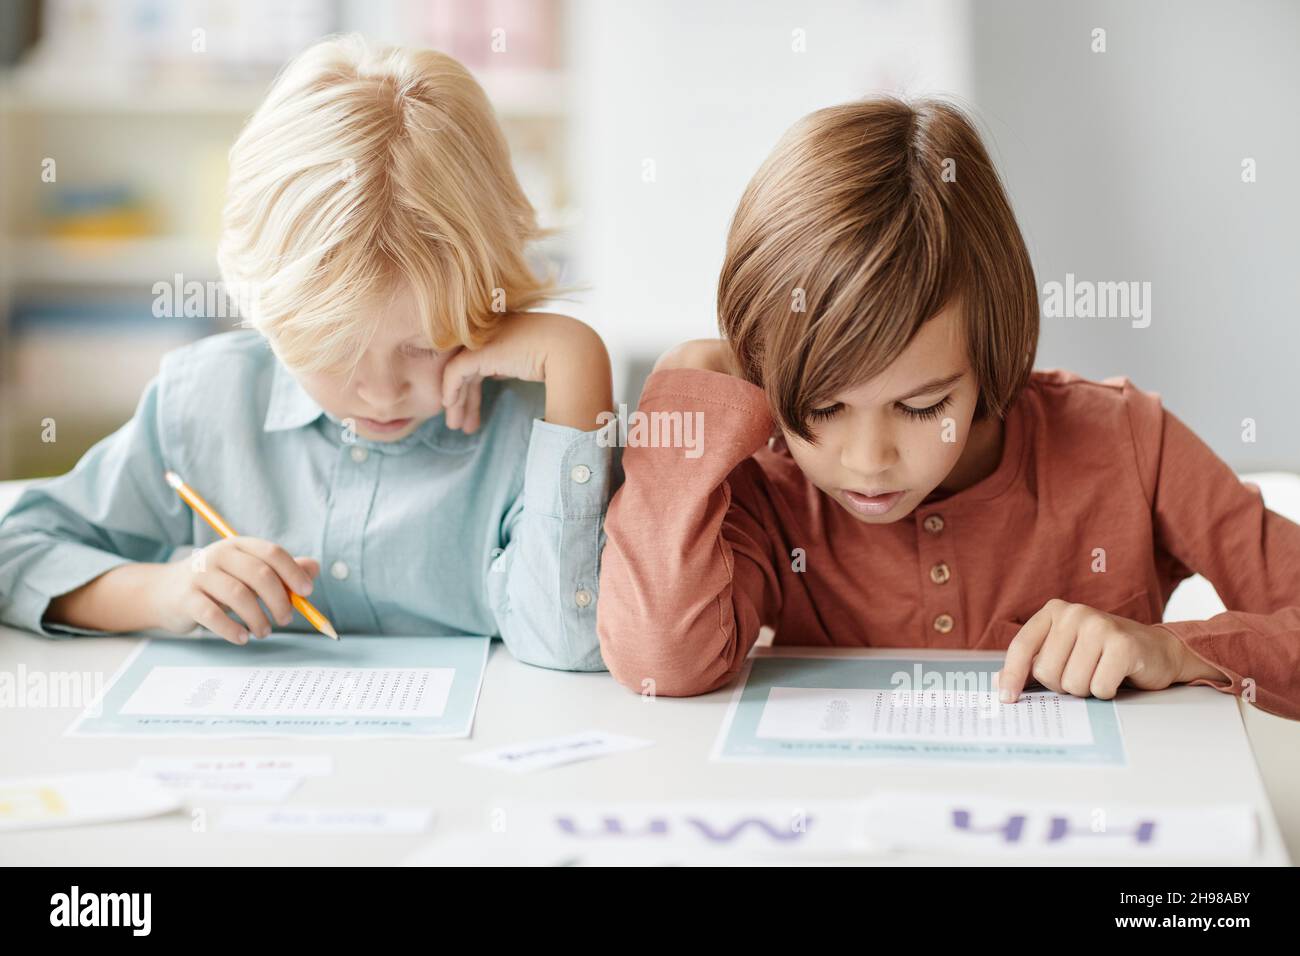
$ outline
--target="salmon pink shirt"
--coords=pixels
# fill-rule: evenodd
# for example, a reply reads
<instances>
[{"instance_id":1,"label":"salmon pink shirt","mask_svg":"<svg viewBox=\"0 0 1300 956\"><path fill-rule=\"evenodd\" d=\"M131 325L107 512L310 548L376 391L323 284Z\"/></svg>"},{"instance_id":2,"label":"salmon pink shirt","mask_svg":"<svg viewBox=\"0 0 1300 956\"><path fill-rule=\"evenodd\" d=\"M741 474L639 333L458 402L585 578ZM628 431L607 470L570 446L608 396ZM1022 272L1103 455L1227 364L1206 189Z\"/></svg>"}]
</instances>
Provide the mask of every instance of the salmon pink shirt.
<instances>
[{"instance_id":1,"label":"salmon pink shirt","mask_svg":"<svg viewBox=\"0 0 1300 956\"><path fill-rule=\"evenodd\" d=\"M1146 623L1159 625L1166 602L1179 582L1197 572L1209 579L1229 610L1207 620L1160 624L1229 680L1193 680L1248 699L1272 713L1300 719L1300 526L1265 508L1259 489L1244 482L1152 394L1121 378L1095 382L1061 370L1035 371L1007 412L1001 460L992 475L954 494L933 493L908 515L890 524L863 524L806 478L777 433L763 390L736 377L692 368L653 372L642 393L640 412L703 413L703 449L626 447L625 481L608 508L597 625L603 658L618 681L639 691L648 678L660 695L682 696L706 693L733 680L764 625L774 628L776 645L1004 650L1026 619L1055 597Z\"/></svg>"}]
</instances>

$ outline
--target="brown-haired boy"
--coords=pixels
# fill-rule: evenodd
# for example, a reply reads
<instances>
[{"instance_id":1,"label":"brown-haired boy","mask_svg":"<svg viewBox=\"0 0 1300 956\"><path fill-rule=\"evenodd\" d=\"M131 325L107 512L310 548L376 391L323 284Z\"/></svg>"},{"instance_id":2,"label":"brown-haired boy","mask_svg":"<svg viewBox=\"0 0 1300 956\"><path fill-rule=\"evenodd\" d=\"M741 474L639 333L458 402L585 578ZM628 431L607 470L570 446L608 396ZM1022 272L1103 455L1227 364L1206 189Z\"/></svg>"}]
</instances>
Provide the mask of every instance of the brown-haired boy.
<instances>
[{"instance_id":1,"label":"brown-haired boy","mask_svg":"<svg viewBox=\"0 0 1300 956\"><path fill-rule=\"evenodd\" d=\"M672 696L703 694L732 680L765 624L779 644L1008 649L999 682L1004 700L1015 700L1031 677L1053 691L1110 698L1123 683L1152 691L1185 681L1239 694L1247 680L1264 710L1300 718L1300 527L1277 514L1152 394L1120 378L1093 383L1066 371L1031 371L1039 329L1033 270L1008 200L975 128L959 108L940 102L876 98L816 112L794 126L751 180L732 223L717 299L724 341L689 342L663 356L641 394L642 416L704 415L703 455L630 443L624 458L626 480L607 513L598 626L603 658L620 683ZM1178 582L1198 571L1210 579L1230 610L1207 621L1160 623L1165 603Z\"/></svg>"}]
</instances>

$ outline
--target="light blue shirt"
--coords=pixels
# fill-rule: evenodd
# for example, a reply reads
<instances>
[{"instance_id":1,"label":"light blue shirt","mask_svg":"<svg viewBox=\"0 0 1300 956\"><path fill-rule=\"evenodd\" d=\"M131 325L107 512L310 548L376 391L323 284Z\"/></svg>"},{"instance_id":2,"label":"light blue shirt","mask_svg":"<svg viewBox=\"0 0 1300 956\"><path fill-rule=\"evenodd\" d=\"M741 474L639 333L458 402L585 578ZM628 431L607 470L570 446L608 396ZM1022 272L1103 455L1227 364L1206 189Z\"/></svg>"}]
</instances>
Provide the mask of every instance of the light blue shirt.
<instances>
[{"instance_id":1,"label":"light blue shirt","mask_svg":"<svg viewBox=\"0 0 1300 956\"><path fill-rule=\"evenodd\" d=\"M163 471L173 469L214 507L238 534L266 539L322 563L310 601L330 619L340 634L499 635L516 658L536 665L567 670L603 670L595 626L603 520L615 466L612 450L591 433L543 421L544 386L510 380L484 380L482 425L474 435L448 429L441 413L395 442L371 441L353 434L308 395L255 331L239 331L213 336L167 354L129 423L91 448L71 472L27 488L0 524L0 620L50 636L104 632L41 622L49 601L126 562L166 562L179 547L208 545L218 537L166 484ZM310 631L312 626L297 613L287 630Z\"/></svg>"}]
</instances>

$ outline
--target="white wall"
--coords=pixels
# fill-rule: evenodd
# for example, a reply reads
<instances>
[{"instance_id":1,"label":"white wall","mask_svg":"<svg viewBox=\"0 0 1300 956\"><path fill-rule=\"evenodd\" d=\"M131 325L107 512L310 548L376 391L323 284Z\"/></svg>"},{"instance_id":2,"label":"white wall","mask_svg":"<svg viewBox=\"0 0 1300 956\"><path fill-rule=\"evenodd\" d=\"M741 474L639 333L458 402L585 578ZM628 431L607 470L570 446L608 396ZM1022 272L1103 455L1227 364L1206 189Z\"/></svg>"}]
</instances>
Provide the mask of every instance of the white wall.
<instances>
[{"instance_id":1,"label":"white wall","mask_svg":"<svg viewBox=\"0 0 1300 956\"><path fill-rule=\"evenodd\" d=\"M1300 182L1295 165L1300 152L1300 5L1288 0L1064 3L1039 0L1006 0L973 8L975 101L998 143L998 157L1037 269L1039 285L1070 273L1093 280L1143 280L1152 282L1152 324L1143 330L1114 320L1044 319L1038 365L1067 367L1094 378L1120 374L1163 396L1166 405L1239 470L1300 469L1300 245L1295 232L1300 210ZM1245 185L1240 176L1243 157L1256 158L1259 181ZM1090 52L1092 28L1106 29L1107 52ZM1243 443L1241 422L1256 419L1257 442Z\"/></svg>"},{"instance_id":2,"label":"white wall","mask_svg":"<svg viewBox=\"0 0 1300 956\"><path fill-rule=\"evenodd\" d=\"M916 94L944 92L960 96L969 91L965 6L955 2L776 2L772 0L616 0L573 0L568 11L568 56L574 78L572 168L582 220L575 233L580 279L595 286L573 312L597 327L611 347L616 369L616 394L634 402L640 379L627 365L638 358L649 361L678 340L716 334L715 295L727 227L744 185L787 127L810 111L882 90ZM792 52L795 30L805 30L806 52ZM643 161L655 163L655 182L643 182Z\"/></svg>"},{"instance_id":3,"label":"white wall","mask_svg":"<svg viewBox=\"0 0 1300 956\"><path fill-rule=\"evenodd\" d=\"M580 278L596 286L574 310L602 331L615 357L618 394L634 401L640 378L628 363L652 358L676 340L715 334L714 295L728 221L747 179L784 129L805 112L879 90L952 95L974 111L1012 197L1042 285L1072 272L1082 280L1152 282L1152 325L1138 330L1125 321L1044 319L1038 366L1063 366L1095 378L1121 374L1154 391L1238 470L1300 469L1300 284L1294 223L1300 216L1300 180L1291 167L1299 153L1300 5L1288 0L1147 0L1141 3L1004 0L997 2L727 2L570 0L568 54L574 73L572 162L582 220L575 233ZM1092 28L1107 29L1107 53L1090 52ZM1241 159L1258 161L1258 182L1241 183ZM807 53L791 53L792 30L806 29ZM1257 422L1256 442L1241 441L1244 418ZM655 160L657 181L642 182L644 159Z\"/></svg>"}]
</instances>

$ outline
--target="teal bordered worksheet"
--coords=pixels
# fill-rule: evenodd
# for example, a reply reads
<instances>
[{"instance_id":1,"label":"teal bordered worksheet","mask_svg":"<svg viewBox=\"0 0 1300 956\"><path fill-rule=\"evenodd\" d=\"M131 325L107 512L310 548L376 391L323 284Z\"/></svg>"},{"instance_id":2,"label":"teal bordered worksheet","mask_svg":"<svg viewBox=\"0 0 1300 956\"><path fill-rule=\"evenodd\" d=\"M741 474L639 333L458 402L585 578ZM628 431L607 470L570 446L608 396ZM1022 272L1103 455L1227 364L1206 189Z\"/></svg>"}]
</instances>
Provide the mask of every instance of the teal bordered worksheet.
<instances>
[{"instance_id":1,"label":"teal bordered worksheet","mask_svg":"<svg viewBox=\"0 0 1300 956\"><path fill-rule=\"evenodd\" d=\"M1001 660L816 657L756 656L742 673L712 756L719 760L796 760L859 761L902 760L962 762L1125 765L1126 757L1115 702L1038 690L1023 693L1016 704L1000 704L991 680Z\"/></svg>"},{"instance_id":2,"label":"teal bordered worksheet","mask_svg":"<svg viewBox=\"0 0 1300 956\"><path fill-rule=\"evenodd\" d=\"M67 732L73 736L219 737L465 737L470 734L490 644L490 637L424 637L348 636L338 642L316 635L277 635L241 646L213 639L153 639L142 641L103 693Z\"/></svg>"}]
</instances>

